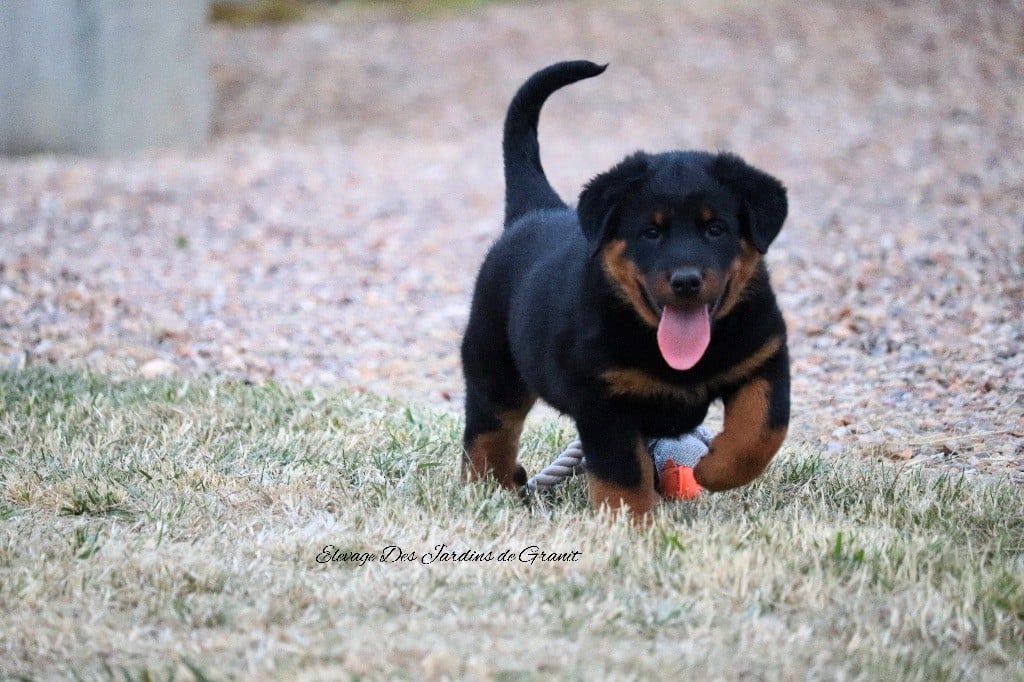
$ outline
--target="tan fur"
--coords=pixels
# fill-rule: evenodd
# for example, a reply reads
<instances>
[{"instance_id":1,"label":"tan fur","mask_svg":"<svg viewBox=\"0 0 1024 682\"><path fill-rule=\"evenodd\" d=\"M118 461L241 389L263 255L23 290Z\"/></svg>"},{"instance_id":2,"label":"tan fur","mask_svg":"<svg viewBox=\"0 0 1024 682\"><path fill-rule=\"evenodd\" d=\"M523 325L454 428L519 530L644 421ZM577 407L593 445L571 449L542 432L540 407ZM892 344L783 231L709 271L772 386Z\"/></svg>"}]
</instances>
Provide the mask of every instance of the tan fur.
<instances>
[{"instance_id":1,"label":"tan fur","mask_svg":"<svg viewBox=\"0 0 1024 682\"><path fill-rule=\"evenodd\" d=\"M501 426L497 430L480 434L468 445L463 459L462 474L463 482L477 481L491 475L504 488L513 488L517 487L516 474L519 469L517 462L519 443L524 421L530 405L524 409L510 410L500 415Z\"/></svg>"},{"instance_id":2,"label":"tan fur","mask_svg":"<svg viewBox=\"0 0 1024 682\"><path fill-rule=\"evenodd\" d=\"M649 325L656 328L660 321L646 302L640 287L642 274L631 260L625 257L626 242L622 240L611 240L603 247L602 256L603 266L606 274L615 287L618 295L621 299L635 309L642 320Z\"/></svg>"},{"instance_id":3,"label":"tan fur","mask_svg":"<svg viewBox=\"0 0 1024 682\"><path fill-rule=\"evenodd\" d=\"M787 429L783 427L774 429L768 428L770 392L770 385L763 379L757 379L744 386L726 403L723 431L714 438L707 454L696 466L694 472L697 482L708 491L719 491L734 488L748 483L762 473L785 439Z\"/></svg>"},{"instance_id":4,"label":"tan fur","mask_svg":"<svg viewBox=\"0 0 1024 682\"><path fill-rule=\"evenodd\" d=\"M741 240L741 253L731 264L726 276L729 288L729 292L715 314L715 319L720 319L727 315L732 309L743 297L750 280L756 272L761 260L761 255L747 240Z\"/></svg>"},{"instance_id":5,"label":"tan fur","mask_svg":"<svg viewBox=\"0 0 1024 682\"><path fill-rule=\"evenodd\" d=\"M692 404L698 404L707 401L708 392L705 384L696 384L692 386L683 386L667 383L643 371L634 369L613 369L602 372L601 377L608 385L613 395L646 398L669 398Z\"/></svg>"},{"instance_id":6,"label":"tan fur","mask_svg":"<svg viewBox=\"0 0 1024 682\"><path fill-rule=\"evenodd\" d=\"M632 396L647 398L668 398L694 404L706 402L711 392L728 385L737 383L752 375L760 367L779 351L782 345L782 337L774 336L768 339L762 347L740 362L703 383L687 386L673 384L663 381L640 370L632 369L620 369L606 370L600 377L608 384L613 395Z\"/></svg>"},{"instance_id":7,"label":"tan fur","mask_svg":"<svg viewBox=\"0 0 1024 682\"><path fill-rule=\"evenodd\" d=\"M590 502L595 510L606 506L615 512L627 506L636 520L647 515L660 501L660 497L656 491L654 481L654 467L652 458L644 444L638 440L634 454L641 467L642 477L640 485L634 488L626 488L600 479L592 475L587 476Z\"/></svg>"}]
</instances>

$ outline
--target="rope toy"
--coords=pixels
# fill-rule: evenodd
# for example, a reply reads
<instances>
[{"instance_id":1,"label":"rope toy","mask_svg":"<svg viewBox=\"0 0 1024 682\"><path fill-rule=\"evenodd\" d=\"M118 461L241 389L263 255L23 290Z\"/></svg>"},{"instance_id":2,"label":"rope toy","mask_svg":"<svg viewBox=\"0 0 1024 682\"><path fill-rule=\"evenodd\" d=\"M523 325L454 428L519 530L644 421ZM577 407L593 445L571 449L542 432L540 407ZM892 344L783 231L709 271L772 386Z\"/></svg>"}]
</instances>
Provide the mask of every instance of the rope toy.
<instances>
[{"instance_id":1,"label":"rope toy","mask_svg":"<svg viewBox=\"0 0 1024 682\"><path fill-rule=\"evenodd\" d=\"M663 438L648 440L648 447L659 475L659 490L667 499L692 500L701 494L701 489L694 477L693 468L707 454L713 435L703 426L699 426L689 433L674 439ZM585 470L585 457L581 441L577 439L568 445L555 461L530 479L526 483L527 492L534 492L557 485Z\"/></svg>"}]
</instances>

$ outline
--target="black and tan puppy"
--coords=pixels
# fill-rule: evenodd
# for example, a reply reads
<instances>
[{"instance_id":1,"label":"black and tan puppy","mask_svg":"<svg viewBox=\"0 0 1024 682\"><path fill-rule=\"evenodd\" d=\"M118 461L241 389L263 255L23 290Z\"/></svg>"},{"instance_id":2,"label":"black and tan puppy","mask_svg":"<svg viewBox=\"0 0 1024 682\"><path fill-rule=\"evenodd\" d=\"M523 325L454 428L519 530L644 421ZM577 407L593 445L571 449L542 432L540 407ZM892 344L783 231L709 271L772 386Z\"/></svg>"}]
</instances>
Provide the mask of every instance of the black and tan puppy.
<instances>
[{"instance_id":1,"label":"black and tan puppy","mask_svg":"<svg viewBox=\"0 0 1024 682\"><path fill-rule=\"evenodd\" d=\"M645 514L657 503L656 476L646 444L649 438L681 436L703 422L711 400L724 400L724 427L694 471L699 484L715 492L746 484L761 474L784 440L789 418L789 372L785 327L761 257L780 231L788 209L783 184L733 155L699 152L635 153L591 181L583 190L576 211L566 206L548 182L540 162L537 125L542 104L558 88L602 73L605 67L584 61L557 63L533 75L512 99L504 129L506 196L505 231L487 255L478 276L462 352L466 389L463 480L492 476L505 487L522 486L528 478L516 458L524 418L538 397L575 420L586 454L591 503Z\"/></svg>"}]
</instances>

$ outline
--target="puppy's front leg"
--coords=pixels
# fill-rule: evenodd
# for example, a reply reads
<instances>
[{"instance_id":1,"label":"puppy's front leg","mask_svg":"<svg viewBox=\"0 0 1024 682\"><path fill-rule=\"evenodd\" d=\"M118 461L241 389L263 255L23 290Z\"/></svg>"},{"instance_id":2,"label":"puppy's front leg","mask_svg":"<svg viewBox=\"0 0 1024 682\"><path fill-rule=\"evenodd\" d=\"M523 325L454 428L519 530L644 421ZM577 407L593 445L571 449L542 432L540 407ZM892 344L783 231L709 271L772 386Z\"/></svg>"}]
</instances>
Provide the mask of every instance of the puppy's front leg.
<instances>
[{"instance_id":1,"label":"puppy's front leg","mask_svg":"<svg viewBox=\"0 0 1024 682\"><path fill-rule=\"evenodd\" d=\"M739 388L736 392L725 399L724 430L713 439L708 453L695 467L694 474L698 483L709 491L721 491L747 484L761 474L781 446L787 433L789 410L789 385L788 368L784 364L773 373L758 377Z\"/></svg>"},{"instance_id":2,"label":"puppy's front leg","mask_svg":"<svg viewBox=\"0 0 1024 682\"><path fill-rule=\"evenodd\" d=\"M589 423L577 423L583 447L586 453L589 494L592 507L596 510L606 506L615 511L627 507L637 520L643 519L658 503L661 497L656 493L653 461L646 444L637 429L612 421L601 422L597 420Z\"/></svg>"}]
</instances>

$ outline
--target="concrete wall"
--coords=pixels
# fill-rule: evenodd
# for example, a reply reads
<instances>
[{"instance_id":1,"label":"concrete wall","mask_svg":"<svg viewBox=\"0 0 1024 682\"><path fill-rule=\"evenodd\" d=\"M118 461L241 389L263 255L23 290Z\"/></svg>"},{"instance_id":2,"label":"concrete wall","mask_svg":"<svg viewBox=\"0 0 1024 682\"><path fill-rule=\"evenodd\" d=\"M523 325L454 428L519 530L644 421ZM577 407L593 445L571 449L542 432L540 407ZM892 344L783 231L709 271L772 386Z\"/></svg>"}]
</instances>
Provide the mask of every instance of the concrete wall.
<instances>
[{"instance_id":1,"label":"concrete wall","mask_svg":"<svg viewBox=\"0 0 1024 682\"><path fill-rule=\"evenodd\" d=\"M21 154L45 151L112 154L153 146L197 145L206 138L209 126L212 94L203 46L208 0L0 0L0 154Z\"/></svg>"}]
</instances>

